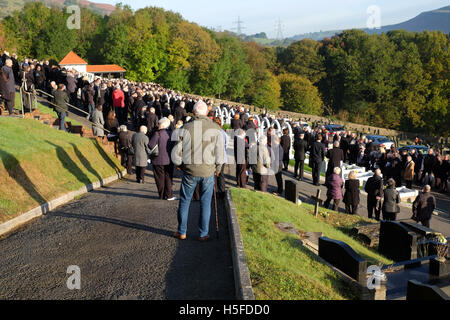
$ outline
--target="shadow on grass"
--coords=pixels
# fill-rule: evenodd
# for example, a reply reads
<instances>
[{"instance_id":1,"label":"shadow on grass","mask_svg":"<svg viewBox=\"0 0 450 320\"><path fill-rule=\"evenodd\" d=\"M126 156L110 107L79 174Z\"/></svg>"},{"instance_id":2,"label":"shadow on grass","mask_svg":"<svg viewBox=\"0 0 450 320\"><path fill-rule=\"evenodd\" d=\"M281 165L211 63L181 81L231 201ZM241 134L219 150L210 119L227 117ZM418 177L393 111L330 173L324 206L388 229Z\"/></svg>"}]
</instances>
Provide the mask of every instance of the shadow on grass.
<instances>
[{"instance_id":1,"label":"shadow on grass","mask_svg":"<svg viewBox=\"0 0 450 320\"><path fill-rule=\"evenodd\" d=\"M67 153L62 147L55 144L47 140L44 141L49 144L54 147L55 147L57 155L57 156L59 160L63 166L65 168L80 182L84 184L88 184L92 182L89 178L77 165L70 157Z\"/></svg>"},{"instance_id":2,"label":"shadow on grass","mask_svg":"<svg viewBox=\"0 0 450 320\"><path fill-rule=\"evenodd\" d=\"M30 197L34 199L37 203L42 204L46 202L46 199L42 196L21 166L20 163L15 156L7 152L0 150L0 157L6 170L11 178L12 178L28 193Z\"/></svg>"},{"instance_id":3,"label":"shadow on grass","mask_svg":"<svg viewBox=\"0 0 450 320\"><path fill-rule=\"evenodd\" d=\"M115 170L118 174L122 172L121 168L113 161L111 159L109 156L102 147L97 140L94 140L93 143L94 145L97 149L99 153L108 164L109 166Z\"/></svg>"},{"instance_id":4,"label":"shadow on grass","mask_svg":"<svg viewBox=\"0 0 450 320\"><path fill-rule=\"evenodd\" d=\"M97 178L100 182L102 179L101 175L93 168L87 158L83 155L75 144L71 143L75 153L80 161L87 170L97 177Z\"/></svg>"},{"instance_id":5,"label":"shadow on grass","mask_svg":"<svg viewBox=\"0 0 450 320\"><path fill-rule=\"evenodd\" d=\"M345 281L339 278L339 276L333 277L329 274L325 274L325 281L328 280L333 291L337 292L340 295L346 299L352 300L356 299L355 292L347 285ZM292 247L301 251L310 259L322 264L325 272L327 268L330 272L334 273L334 271L326 265L321 262L316 254L307 249L302 246L300 239L292 237L286 237L281 241L286 243Z\"/></svg>"}]
</instances>

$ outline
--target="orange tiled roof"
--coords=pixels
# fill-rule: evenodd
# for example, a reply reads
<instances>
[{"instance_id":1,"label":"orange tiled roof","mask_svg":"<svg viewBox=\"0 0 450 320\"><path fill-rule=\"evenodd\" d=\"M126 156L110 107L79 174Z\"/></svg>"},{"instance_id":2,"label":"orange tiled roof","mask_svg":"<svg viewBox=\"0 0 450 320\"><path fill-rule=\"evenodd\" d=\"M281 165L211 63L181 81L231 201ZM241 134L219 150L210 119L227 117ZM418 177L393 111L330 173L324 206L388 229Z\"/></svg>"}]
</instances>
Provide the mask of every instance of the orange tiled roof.
<instances>
[{"instance_id":1,"label":"orange tiled roof","mask_svg":"<svg viewBox=\"0 0 450 320\"><path fill-rule=\"evenodd\" d=\"M80 57L72 51L70 51L60 62L59 64L62 65L77 65L82 64L87 65L87 62L85 61Z\"/></svg>"},{"instance_id":2,"label":"orange tiled roof","mask_svg":"<svg viewBox=\"0 0 450 320\"><path fill-rule=\"evenodd\" d=\"M102 72L106 73L111 72L111 73L118 72L125 72L126 70L119 66L114 64L110 65L88 65L86 68L86 72L91 73L102 73Z\"/></svg>"}]
</instances>

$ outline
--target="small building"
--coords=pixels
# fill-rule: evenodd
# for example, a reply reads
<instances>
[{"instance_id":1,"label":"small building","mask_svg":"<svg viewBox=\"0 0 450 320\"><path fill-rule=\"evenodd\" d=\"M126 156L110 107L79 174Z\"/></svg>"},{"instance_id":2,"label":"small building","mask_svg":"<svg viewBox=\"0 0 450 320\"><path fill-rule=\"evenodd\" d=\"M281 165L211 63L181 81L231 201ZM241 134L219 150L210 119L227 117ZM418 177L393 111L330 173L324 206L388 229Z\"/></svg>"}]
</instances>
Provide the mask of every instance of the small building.
<instances>
[{"instance_id":1,"label":"small building","mask_svg":"<svg viewBox=\"0 0 450 320\"><path fill-rule=\"evenodd\" d=\"M89 65L80 57L72 51L71 51L60 61L59 65L69 70L74 69L80 73L87 75L91 82L96 76L103 78L123 78L123 76L126 71L125 69L119 66L114 64L106 65Z\"/></svg>"}]
</instances>

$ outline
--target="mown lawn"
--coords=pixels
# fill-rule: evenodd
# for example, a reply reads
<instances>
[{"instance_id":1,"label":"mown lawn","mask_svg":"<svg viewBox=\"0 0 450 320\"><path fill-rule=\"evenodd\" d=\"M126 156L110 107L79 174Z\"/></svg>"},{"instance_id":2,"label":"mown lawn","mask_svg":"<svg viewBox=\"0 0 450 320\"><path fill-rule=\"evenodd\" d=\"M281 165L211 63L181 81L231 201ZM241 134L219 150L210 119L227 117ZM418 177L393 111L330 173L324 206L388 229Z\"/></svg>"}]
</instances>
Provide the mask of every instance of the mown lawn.
<instances>
[{"instance_id":1,"label":"mown lawn","mask_svg":"<svg viewBox=\"0 0 450 320\"><path fill-rule=\"evenodd\" d=\"M268 194L247 190L232 188L231 192L236 208L254 291L256 299L307 300L329 300L354 299L353 294L331 269L319 262L313 254L299 245L299 240L297 236L281 232L274 224L280 222L292 223L299 231L322 232L324 236L345 242L368 261L368 265L381 263L388 264L392 262L349 236L346 231L360 223L365 223L367 219L333 212L317 218L312 214L312 206L303 204L298 206L281 198Z\"/></svg>"},{"instance_id":2,"label":"mown lawn","mask_svg":"<svg viewBox=\"0 0 450 320\"><path fill-rule=\"evenodd\" d=\"M0 118L0 184L2 188L0 195L0 223L12 218L37 206L68 192L76 190L85 185L113 175L122 170L118 159L103 150L97 141L83 138L76 135L53 129L34 120L15 118Z\"/></svg>"}]
</instances>

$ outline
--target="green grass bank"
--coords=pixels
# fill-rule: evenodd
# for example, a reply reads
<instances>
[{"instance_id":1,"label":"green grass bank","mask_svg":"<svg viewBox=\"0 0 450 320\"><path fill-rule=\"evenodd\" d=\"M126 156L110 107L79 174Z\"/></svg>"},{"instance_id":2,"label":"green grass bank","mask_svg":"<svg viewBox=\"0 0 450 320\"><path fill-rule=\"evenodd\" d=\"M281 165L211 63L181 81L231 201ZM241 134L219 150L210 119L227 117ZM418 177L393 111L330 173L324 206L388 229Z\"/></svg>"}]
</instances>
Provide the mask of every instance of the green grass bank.
<instances>
[{"instance_id":1,"label":"green grass bank","mask_svg":"<svg viewBox=\"0 0 450 320\"><path fill-rule=\"evenodd\" d=\"M321 212L327 213L316 218L313 214L313 206L305 204L298 206L281 198L268 194L247 190L232 188L231 192L236 208L254 292L256 299L295 300L328 300L355 299L354 295L337 275L327 266L318 261L316 257L308 250L299 245L299 238L295 235L284 233L274 226L277 222L291 223L299 230L309 232L322 232L324 236L346 242L359 254L367 260L369 264L388 264L392 262L348 235L348 231L354 226L370 221L358 216L353 216L322 209Z\"/></svg>"},{"instance_id":2,"label":"green grass bank","mask_svg":"<svg viewBox=\"0 0 450 320\"><path fill-rule=\"evenodd\" d=\"M0 195L0 223L10 219L37 206L71 191L77 190L83 186L113 175L122 170L119 160L105 151L97 141L80 137L80 136L55 130L35 120L14 118L0 118L0 184L2 188Z\"/></svg>"}]
</instances>

